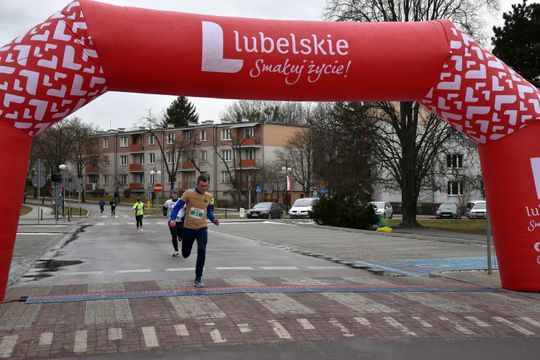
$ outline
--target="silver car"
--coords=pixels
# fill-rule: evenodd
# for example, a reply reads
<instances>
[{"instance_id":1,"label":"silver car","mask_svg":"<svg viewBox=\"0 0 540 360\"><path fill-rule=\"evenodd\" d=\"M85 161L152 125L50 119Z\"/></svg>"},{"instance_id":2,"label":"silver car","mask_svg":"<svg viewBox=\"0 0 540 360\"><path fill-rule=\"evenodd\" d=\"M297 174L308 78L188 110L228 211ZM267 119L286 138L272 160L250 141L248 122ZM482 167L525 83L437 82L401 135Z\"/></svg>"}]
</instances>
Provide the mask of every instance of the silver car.
<instances>
[{"instance_id":1,"label":"silver car","mask_svg":"<svg viewBox=\"0 0 540 360\"><path fill-rule=\"evenodd\" d=\"M472 201L467 204L467 206L466 217L470 219L485 219L486 217L486 201Z\"/></svg>"},{"instance_id":2,"label":"silver car","mask_svg":"<svg viewBox=\"0 0 540 360\"><path fill-rule=\"evenodd\" d=\"M393 217L393 209L392 205L388 202L373 201L368 204L370 204L374 207L376 215L383 215L384 218L388 219L392 219Z\"/></svg>"}]
</instances>

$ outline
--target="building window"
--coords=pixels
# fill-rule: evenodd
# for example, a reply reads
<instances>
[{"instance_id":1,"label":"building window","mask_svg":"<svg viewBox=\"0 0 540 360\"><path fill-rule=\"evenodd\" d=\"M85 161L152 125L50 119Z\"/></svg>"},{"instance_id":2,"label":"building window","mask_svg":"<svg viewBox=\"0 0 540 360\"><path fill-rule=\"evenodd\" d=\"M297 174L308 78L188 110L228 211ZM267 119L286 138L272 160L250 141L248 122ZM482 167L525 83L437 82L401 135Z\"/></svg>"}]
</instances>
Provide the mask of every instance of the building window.
<instances>
[{"instance_id":1,"label":"building window","mask_svg":"<svg viewBox=\"0 0 540 360\"><path fill-rule=\"evenodd\" d=\"M447 167L453 169L462 168L463 166L463 155L461 154L451 154L447 155Z\"/></svg>"},{"instance_id":2,"label":"building window","mask_svg":"<svg viewBox=\"0 0 540 360\"><path fill-rule=\"evenodd\" d=\"M231 129L221 129L221 140L231 140Z\"/></svg>"},{"instance_id":3,"label":"building window","mask_svg":"<svg viewBox=\"0 0 540 360\"><path fill-rule=\"evenodd\" d=\"M248 138L254 137L255 135L255 128L251 127L250 128L246 128L244 129L245 133L245 137Z\"/></svg>"},{"instance_id":4,"label":"building window","mask_svg":"<svg viewBox=\"0 0 540 360\"><path fill-rule=\"evenodd\" d=\"M120 147L128 147L128 137L120 137Z\"/></svg>"},{"instance_id":5,"label":"building window","mask_svg":"<svg viewBox=\"0 0 540 360\"><path fill-rule=\"evenodd\" d=\"M175 157L173 152L168 152L167 155L167 162L169 163L173 163Z\"/></svg>"},{"instance_id":6,"label":"building window","mask_svg":"<svg viewBox=\"0 0 540 360\"><path fill-rule=\"evenodd\" d=\"M155 184L156 175L157 174L153 173L148 174L150 175L150 182L151 184Z\"/></svg>"},{"instance_id":7,"label":"building window","mask_svg":"<svg viewBox=\"0 0 540 360\"><path fill-rule=\"evenodd\" d=\"M148 140L148 144L151 145L155 145L156 143L156 137L152 134L150 134Z\"/></svg>"},{"instance_id":8,"label":"building window","mask_svg":"<svg viewBox=\"0 0 540 360\"><path fill-rule=\"evenodd\" d=\"M201 151L201 160L202 162L206 162L207 160L207 152L208 151L205 150Z\"/></svg>"},{"instance_id":9,"label":"building window","mask_svg":"<svg viewBox=\"0 0 540 360\"><path fill-rule=\"evenodd\" d=\"M185 141L189 142L192 141L192 131L185 131L184 133L184 137Z\"/></svg>"},{"instance_id":10,"label":"building window","mask_svg":"<svg viewBox=\"0 0 540 360\"><path fill-rule=\"evenodd\" d=\"M103 148L109 148L109 138L104 138L103 141Z\"/></svg>"},{"instance_id":11,"label":"building window","mask_svg":"<svg viewBox=\"0 0 540 360\"><path fill-rule=\"evenodd\" d=\"M221 171L221 183L226 184L230 184L231 182L231 178L228 171Z\"/></svg>"},{"instance_id":12,"label":"building window","mask_svg":"<svg viewBox=\"0 0 540 360\"><path fill-rule=\"evenodd\" d=\"M128 156L126 155L121 155L120 158L120 165L123 166L127 166L128 164Z\"/></svg>"},{"instance_id":13,"label":"building window","mask_svg":"<svg viewBox=\"0 0 540 360\"><path fill-rule=\"evenodd\" d=\"M149 164L155 164L155 162L156 158L155 153L149 153Z\"/></svg>"},{"instance_id":14,"label":"building window","mask_svg":"<svg viewBox=\"0 0 540 360\"><path fill-rule=\"evenodd\" d=\"M167 144L173 144L175 139L175 133L168 133L166 138L167 138L166 140Z\"/></svg>"},{"instance_id":15,"label":"building window","mask_svg":"<svg viewBox=\"0 0 540 360\"><path fill-rule=\"evenodd\" d=\"M103 158L104 165L106 166L110 166L110 161L109 156L105 155Z\"/></svg>"},{"instance_id":16,"label":"building window","mask_svg":"<svg viewBox=\"0 0 540 360\"><path fill-rule=\"evenodd\" d=\"M462 181L448 181L447 194L450 195L463 195L464 193L464 182Z\"/></svg>"},{"instance_id":17,"label":"building window","mask_svg":"<svg viewBox=\"0 0 540 360\"><path fill-rule=\"evenodd\" d=\"M121 174L120 177L120 184L123 185L127 185L128 181L128 175L124 174Z\"/></svg>"},{"instance_id":18,"label":"building window","mask_svg":"<svg viewBox=\"0 0 540 360\"><path fill-rule=\"evenodd\" d=\"M253 149L247 149L246 152L246 159L255 159L255 151L257 150Z\"/></svg>"},{"instance_id":19,"label":"building window","mask_svg":"<svg viewBox=\"0 0 540 360\"><path fill-rule=\"evenodd\" d=\"M200 141L202 142L207 141L207 131L205 130L201 130L200 133Z\"/></svg>"},{"instance_id":20,"label":"building window","mask_svg":"<svg viewBox=\"0 0 540 360\"><path fill-rule=\"evenodd\" d=\"M227 161L227 162L232 160L232 150L223 150L222 153L222 157L223 161Z\"/></svg>"},{"instance_id":21,"label":"building window","mask_svg":"<svg viewBox=\"0 0 540 360\"><path fill-rule=\"evenodd\" d=\"M109 185L109 175L104 175L104 185Z\"/></svg>"}]
</instances>

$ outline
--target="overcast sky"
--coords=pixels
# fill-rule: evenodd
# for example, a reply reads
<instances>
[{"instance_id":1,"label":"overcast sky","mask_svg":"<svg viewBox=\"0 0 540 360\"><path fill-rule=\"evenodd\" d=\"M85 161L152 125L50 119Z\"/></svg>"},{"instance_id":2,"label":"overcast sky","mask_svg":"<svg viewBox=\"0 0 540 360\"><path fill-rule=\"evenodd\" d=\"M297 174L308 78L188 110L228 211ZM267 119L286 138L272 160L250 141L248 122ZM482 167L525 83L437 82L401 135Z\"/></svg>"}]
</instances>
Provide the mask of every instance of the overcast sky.
<instances>
[{"instance_id":1,"label":"overcast sky","mask_svg":"<svg viewBox=\"0 0 540 360\"><path fill-rule=\"evenodd\" d=\"M327 0L170 0L100 0L104 2L119 5L144 7L148 8L224 16L233 16L290 20L320 20ZM139 120L151 109L154 114L160 114L169 106L174 97L157 95L118 93L107 93L74 114L102 129L124 127L129 127ZM25 33L32 27L43 21L50 15L66 6L71 1L67 0L0 0L0 46L8 43L14 38ZM227 105L231 104L233 100L202 98L189 97L196 106L201 120L218 120ZM487 17L487 21L490 25L486 31L486 35L491 35L490 29L492 25L503 25L502 12L507 12L511 9L511 5L522 0L501 0L501 12Z\"/></svg>"}]
</instances>

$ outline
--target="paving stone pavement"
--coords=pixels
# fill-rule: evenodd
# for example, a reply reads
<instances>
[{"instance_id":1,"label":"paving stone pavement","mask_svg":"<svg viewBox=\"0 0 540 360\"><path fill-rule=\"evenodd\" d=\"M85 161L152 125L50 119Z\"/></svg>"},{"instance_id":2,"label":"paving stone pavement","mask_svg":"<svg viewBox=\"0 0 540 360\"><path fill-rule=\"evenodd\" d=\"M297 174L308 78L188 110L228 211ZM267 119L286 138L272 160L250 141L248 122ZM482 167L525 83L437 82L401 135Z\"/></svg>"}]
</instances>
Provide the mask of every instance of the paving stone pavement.
<instances>
[{"instance_id":1,"label":"paving stone pavement","mask_svg":"<svg viewBox=\"0 0 540 360\"><path fill-rule=\"evenodd\" d=\"M242 278L206 279L207 288L218 288L235 286L330 285L361 285L373 287L375 291L359 293L318 292L314 293L259 293L219 295L206 295L33 304L16 302L0 304L0 358L27 359L174 349L182 348L186 349L306 341L370 339L381 340L437 338L448 339L462 339L511 337L540 338L540 303L534 296L496 289L470 286L470 290L455 292L439 292L448 289L465 286L462 282L444 278L369 278L361 277L296 279L277 278ZM62 285L47 287L16 287L9 290L8 297L59 295L191 288L191 284L185 281L168 280L106 284ZM426 292L414 292L418 286L433 289ZM403 288L410 287L410 291L391 291L396 286Z\"/></svg>"}]
</instances>

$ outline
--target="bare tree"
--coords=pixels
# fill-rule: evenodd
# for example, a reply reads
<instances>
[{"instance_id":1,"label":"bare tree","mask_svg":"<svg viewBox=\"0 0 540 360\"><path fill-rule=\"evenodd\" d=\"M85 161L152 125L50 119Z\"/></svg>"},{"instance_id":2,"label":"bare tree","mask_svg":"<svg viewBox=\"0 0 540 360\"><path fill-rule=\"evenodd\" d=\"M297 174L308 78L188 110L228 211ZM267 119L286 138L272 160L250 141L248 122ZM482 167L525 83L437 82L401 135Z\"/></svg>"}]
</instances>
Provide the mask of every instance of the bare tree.
<instances>
[{"instance_id":1,"label":"bare tree","mask_svg":"<svg viewBox=\"0 0 540 360\"><path fill-rule=\"evenodd\" d=\"M155 138L155 140L158 145L164 164L171 190L175 188L179 169L181 168L182 153L192 147L190 140L186 140L181 136L181 132L162 127L163 120L157 118L149 111L147 115L144 119L147 127L147 133Z\"/></svg>"},{"instance_id":2,"label":"bare tree","mask_svg":"<svg viewBox=\"0 0 540 360\"><path fill-rule=\"evenodd\" d=\"M222 120L230 122L239 122L246 120L253 122L278 123L293 125L304 125L309 114L310 106L308 103L293 102L277 102L254 100L242 100L234 103L226 108L226 110L221 114Z\"/></svg>"},{"instance_id":3,"label":"bare tree","mask_svg":"<svg viewBox=\"0 0 540 360\"><path fill-rule=\"evenodd\" d=\"M291 169L289 173L293 181L301 185L304 195L309 196L314 182L313 164L314 160L313 152L314 140L314 135L311 130L307 128L296 133L288 142L284 150L277 150L277 156L283 164L286 162Z\"/></svg>"},{"instance_id":4,"label":"bare tree","mask_svg":"<svg viewBox=\"0 0 540 360\"><path fill-rule=\"evenodd\" d=\"M399 103L382 102L375 104L372 113L373 118L377 120L374 124L376 130L373 135L373 149L377 164L379 183L389 189L401 189L403 215L402 226L417 226L416 215L417 202L422 189L429 187L432 181L428 181L434 174L439 157L452 132L451 128L437 116L420 107L418 103L403 102Z\"/></svg>"},{"instance_id":5,"label":"bare tree","mask_svg":"<svg viewBox=\"0 0 540 360\"><path fill-rule=\"evenodd\" d=\"M387 122L394 130L387 136L382 135L378 137L379 141L383 141L387 150L394 153L393 159L400 160L389 165L389 170L400 187L402 195L403 215L402 226L409 227L419 226L416 220L416 205L418 198L419 190L422 186L422 174L430 170L421 168L419 164L430 165L434 164L430 157L436 157L439 150L428 148L442 142L437 140L444 136L444 127L434 124L440 120L430 118L419 134L420 104L413 102L403 102L397 107L389 103L377 103L380 109L388 118ZM447 18L453 21L464 30L472 34L477 33L481 26L481 19L482 9L492 9L498 6L498 0L405 0L396 2L391 0L329 0L324 16L330 20L343 21L378 22L384 21L397 22L422 21ZM389 145L395 146L397 150L390 150ZM424 144L431 144L427 148ZM389 130L386 125L384 129Z\"/></svg>"}]
</instances>

